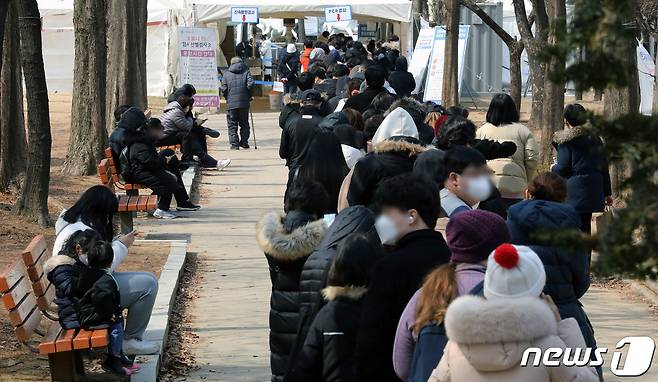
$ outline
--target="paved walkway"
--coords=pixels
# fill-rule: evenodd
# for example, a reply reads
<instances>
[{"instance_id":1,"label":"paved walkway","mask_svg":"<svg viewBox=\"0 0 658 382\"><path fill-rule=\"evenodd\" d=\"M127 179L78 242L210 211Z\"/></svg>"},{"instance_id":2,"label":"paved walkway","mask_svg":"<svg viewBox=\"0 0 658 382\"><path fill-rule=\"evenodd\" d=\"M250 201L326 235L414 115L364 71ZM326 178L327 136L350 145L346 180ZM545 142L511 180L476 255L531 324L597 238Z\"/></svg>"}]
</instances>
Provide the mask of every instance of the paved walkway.
<instances>
[{"instance_id":1,"label":"paved walkway","mask_svg":"<svg viewBox=\"0 0 658 382\"><path fill-rule=\"evenodd\" d=\"M227 149L226 124L224 115L212 116L208 122L210 127L220 129L222 136L210 150L218 158L231 157L234 163L224 172L205 172L200 181L203 209L172 222L148 221L144 231L161 234L191 234L190 252L197 252L202 263L200 270L205 280L197 300L193 302L193 328L201 339L192 348L200 367L186 380L231 381L269 381L268 318L270 286L266 262L255 241L254 227L257 220L267 211L281 208L286 174L283 162L278 158L279 130L276 113L254 114L259 148L234 152ZM616 342L626 335L652 335L658 342L658 328L656 319L643 304L631 301L616 291L592 289L582 301L593 323L600 346L608 346L611 350L606 359L607 366ZM650 374L632 381L658 381L658 365L654 365ZM616 381L616 376L605 380Z\"/></svg>"}]
</instances>

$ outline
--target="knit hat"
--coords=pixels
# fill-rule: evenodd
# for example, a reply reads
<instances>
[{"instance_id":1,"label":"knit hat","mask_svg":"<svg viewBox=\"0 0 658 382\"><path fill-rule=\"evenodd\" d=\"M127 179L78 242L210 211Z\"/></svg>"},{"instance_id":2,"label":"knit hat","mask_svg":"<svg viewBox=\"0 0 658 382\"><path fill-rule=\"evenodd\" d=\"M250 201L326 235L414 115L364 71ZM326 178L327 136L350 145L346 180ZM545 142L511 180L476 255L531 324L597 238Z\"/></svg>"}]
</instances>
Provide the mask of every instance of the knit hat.
<instances>
[{"instance_id":1,"label":"knit hat","mask_svg":"<svg viewBox=\"0 0 658 382\"><path fill-rule=\"evenodd\" d=\"M510 234L505 221L498 215L488 211L475 209L462 212L452 217L449 221L446 228L446 233L447 243L452 253L451 261L461 263L477 263L486 259L498 246L511 240Z\"/></svg>"},{"instance_id":2,"label":"knit hat","mask_svg":"<svg viewBox=\"0 0 658 382\"><path fill-rule=\"evenodd\" d=\"M323 59L327 56L326 55L325 51L321 48L314 48L311 52L309 56L309 58L311 61L320 60L325 60Z\"/></svg>"},{"instance_id":3,"label":"knit hat","mask_svg":"<svg viewBox=\"0 0 658 382\"><path fill-rule=\"evenodd\" d=\"M543 264L537 254L528 247L508 244L501 244L489 257L484 282L484 295L488 300L501 299L515 299L525 297L539 297L542 292L546 282L546 276Z\"/></svg>"},{"instance_id":4,"label":"knit hat","mask_svg":"<svg viewBox=\"0 0 658 382\"><path fill-rule=\"evenodd\" d=\"M291 43L289 44L288 44L286 49L287 53L291 53L291 54L296 52L297 50L296 45Z\"/></svg>"}]
</instances>

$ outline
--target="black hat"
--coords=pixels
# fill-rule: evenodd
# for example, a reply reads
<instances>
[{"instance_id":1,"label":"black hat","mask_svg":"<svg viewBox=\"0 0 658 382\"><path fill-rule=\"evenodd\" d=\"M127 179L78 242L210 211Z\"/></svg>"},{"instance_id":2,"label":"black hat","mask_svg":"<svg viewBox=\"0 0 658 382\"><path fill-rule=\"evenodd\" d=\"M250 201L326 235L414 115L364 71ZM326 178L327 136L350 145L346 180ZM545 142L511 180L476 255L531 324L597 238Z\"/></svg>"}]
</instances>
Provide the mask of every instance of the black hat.
<instances>
[{"instance_id":1,"label":"black hat","mask_svg":"<svg viewBox=\"0 0 658 382\"><path fill-rule=\"evenodd\" d=\"M302 102L320 102L323 100L321 95L320 92L314 89L309 89L304 91L301 95L300 100Z\"/></svg>"}]
</instances>

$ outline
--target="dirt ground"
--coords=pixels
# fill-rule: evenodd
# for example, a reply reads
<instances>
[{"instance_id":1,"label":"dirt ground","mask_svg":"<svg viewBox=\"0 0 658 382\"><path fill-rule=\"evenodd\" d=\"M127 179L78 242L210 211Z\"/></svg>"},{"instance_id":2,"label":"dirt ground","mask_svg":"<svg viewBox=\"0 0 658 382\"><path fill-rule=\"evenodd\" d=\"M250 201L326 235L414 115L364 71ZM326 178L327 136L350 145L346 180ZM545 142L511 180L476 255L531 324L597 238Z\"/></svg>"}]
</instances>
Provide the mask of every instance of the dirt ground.
<instances>
[{"instance_id":1,"label":"dirt ground","mask_svg":"<svg viewBox=\"0 0 658 382\"><path fill-rule=\"evenodd\" d=\"M84 190L91 186L99 183L98 176L72 177L61 172L68 145L70 120L70 95L50 94L50 112L53 143L51 152L52 158L49 199L48 203L51 220L55 221L61 210L73 204ZM31 381L49 378L47 358L31 354L29 350L16 342L16 338L5 311L1 307L0 312L0 381ZM54 228L43 229L36 224L12 214L11 209L16 200L15 193L0 193L0 254L0 270L13 261L28 244L33 237L40 234L45 235L49 243L53 243L55 236ZM170 249L150 243L142 243L132 246L129 255L120 267L118 271L152 271L158 276L166 260ZM164 102L154 98L151 103L157 106ZM139 231L139 219L135 226Z\"/></svg>"}]
</instances>

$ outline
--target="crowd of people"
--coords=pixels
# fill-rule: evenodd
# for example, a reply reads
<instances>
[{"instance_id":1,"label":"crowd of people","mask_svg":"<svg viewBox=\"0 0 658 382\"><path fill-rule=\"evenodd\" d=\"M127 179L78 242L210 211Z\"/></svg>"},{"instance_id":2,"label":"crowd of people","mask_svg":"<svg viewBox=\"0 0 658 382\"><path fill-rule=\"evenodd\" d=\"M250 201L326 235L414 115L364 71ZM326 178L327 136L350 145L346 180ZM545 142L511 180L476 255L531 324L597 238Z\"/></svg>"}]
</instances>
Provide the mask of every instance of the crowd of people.
<instances>
[{"instance_id":1,"label":"crowd of people","mask_svg":"<svg viewBox=\"0 0 658 382\"><path fill-rule=\"evenodd\" d=\"M521 360L527 347L596 348L595 333L579 300L588 290L590 282L590 257L588 252L561 248L546 240L546 234L568 231L588 235L592 215L612 202L607 164L601 150L603 143L586 128L588 114L580 104L567 105L564 112L564 130L555 134L556 159L550 172L538 172L539 148L531 130L519 121L518 107L507 93L493 96L484 124L477 129L464 108L425 103L413 94L416 85L393 37L388 43L366 45L337 34L324 41L307 42L301 55L292 43L277 68L284 77L286 96L278 122L282 130L279 153L289 169L283 211L267 213L256 226L257 240L268 262L272 287L269 319L272 381L602 381L601 369L587 366L521 367Z\"/></svg>"}]
</instances>

